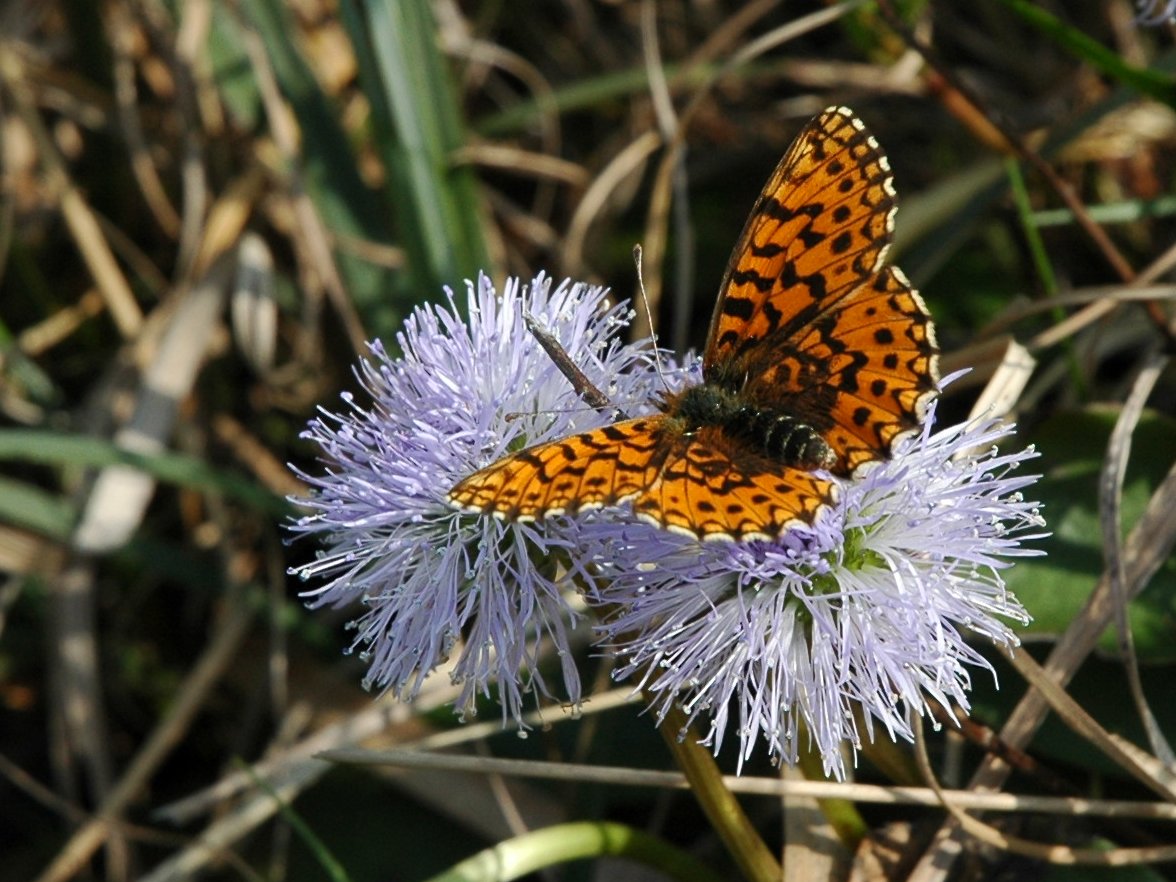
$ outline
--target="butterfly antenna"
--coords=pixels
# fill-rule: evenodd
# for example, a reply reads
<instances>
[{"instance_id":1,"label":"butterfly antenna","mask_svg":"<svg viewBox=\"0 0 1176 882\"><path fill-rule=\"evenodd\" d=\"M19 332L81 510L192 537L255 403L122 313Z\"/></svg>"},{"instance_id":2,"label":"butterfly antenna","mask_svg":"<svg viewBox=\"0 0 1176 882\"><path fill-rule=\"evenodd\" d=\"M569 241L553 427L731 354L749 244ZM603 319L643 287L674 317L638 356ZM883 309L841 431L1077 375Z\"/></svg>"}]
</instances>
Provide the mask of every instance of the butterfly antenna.
<instances>
[{"instance_id":1,"label":"butterfly antenna","mask_svg":"<svg viewBox=\"0 0 1176 882\"><path fill-rule=\"evenodd\" d=\"M553 362L569 381L578 395L593 408L599 410L610 409L612 405L608 398L583 372L574 362L555 336L541 326L533 314L523 311L523 318L529 332L537 340Z\"/></svg>"},{"instance_id":2,"label":"butterfly antenna","mask_svg":"<svg viewBox=\"0 0 1176 882\"><path fill-rule=\"evenodd\" d=\"M668 389L669 385L666 380L660 358L659 349L648 297L645 288L643 280L643 249L639 243L633 246L633 256L636 268L638 289L640 293L640 300L648 326L651 330L651 338L653 342L653 357L656 371L664 386Z\"/></svg>"}]
</instances>

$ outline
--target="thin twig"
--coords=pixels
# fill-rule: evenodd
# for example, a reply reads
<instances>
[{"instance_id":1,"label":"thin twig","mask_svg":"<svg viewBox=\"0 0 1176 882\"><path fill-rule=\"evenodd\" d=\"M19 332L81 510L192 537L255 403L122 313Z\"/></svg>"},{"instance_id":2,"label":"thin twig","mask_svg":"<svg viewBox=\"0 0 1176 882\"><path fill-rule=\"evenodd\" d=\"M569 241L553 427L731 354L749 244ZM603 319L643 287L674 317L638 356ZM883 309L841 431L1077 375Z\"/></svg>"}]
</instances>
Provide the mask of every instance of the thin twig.
<instances>
[{"instance_id":1,"label":"thin twig","mask_svg":"<svg viewBox=\"0 0 1176 882\"><path fill-rule=\"evenodd\" d=\"M1127 600L1124 587L1124 567L1120 535L1122 493L1131 446L1131 435L1141 415L1147 399L1169 361L1168 355L1153 352L1135 378L1130 395L1124 403L1110 438L1099 483L1099 510L1105 562L1105 574L1110 581L1120 653L1136 708L1154 753L1166 764L1176 768L1176 758L1152 712L1143 689L1132 632L1127 619Z\"/></svg>"},{"instance_id":2,"label":"thin twig","mask_svg":"<svg viewBox=\"0 0 1176 882\"><path fill-rule=\"evenodd\" d=\"M530 313L524 312L523 316L526 326L554 363L570 382L577 394L591 406L598 410L610 409L612 405L608 398L583 372L574 362L555 336L539 325L537 319Z\"/></svg>"},{"instance_id":3,"label":"thin twig","mask_svg":"<svg viewBox=\"0 0 1176 882\"><path fill-rule=\"evenodd\" d=\"M318 759L358 766L382 765L410 769L453 771L481 775L489 774L591 784L679 790L690 789L690 782L682 772L589 764L479 756L422 749L419 745L406 744L387 750L344 748L318 753ZM948 803L974 811L1057 815L1088 818L1134 818L1176 821L1176 805L1166 801L1111 800L956 790L941 790ZM824 780L784 780L778 777L724 775L723 782L730 791L747 795L828 799L883 805L941 806L937 793L929 787L880 785Z\"/></svg>"}]
</instances>

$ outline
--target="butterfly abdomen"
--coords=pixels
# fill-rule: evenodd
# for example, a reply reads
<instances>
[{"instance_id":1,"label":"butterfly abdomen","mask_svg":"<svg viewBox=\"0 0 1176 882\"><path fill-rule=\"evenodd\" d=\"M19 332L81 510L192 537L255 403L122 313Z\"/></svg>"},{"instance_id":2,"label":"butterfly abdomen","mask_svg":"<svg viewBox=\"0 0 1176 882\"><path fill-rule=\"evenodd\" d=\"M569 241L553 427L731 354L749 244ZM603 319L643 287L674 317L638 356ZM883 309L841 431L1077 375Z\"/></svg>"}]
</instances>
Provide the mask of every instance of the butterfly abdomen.
<instances>
[{"instance_id":1,"label":"butterfly abdomen","mask_svg":"<svg viewBox=\"0 0 1176 882\"><path fill-rule=\"evenodd\" d=\"M670 403L669 412L682 422L684 433L689 433L705 427L721 428L727 436L739 438L765 456L787 466L809 470L822 468L831 469L837 465L838 459L835 452L814 427L791 415L780 410L758 406L741 399L738 395L715 383L704 383L686 389Z\"/></svg>"},{"instance_id":2,"label":"butterfly abdomen","mask_svg":"<svg viewBox=\"0 0 1176 882\"><path fill-rule=\"evenodd\" d=\"M731 433L744 438L755 445L765 454L789 466L811 470L820 468L833 469L837 463L837 457L834 451L819 433L810 425L790 415L769 409L760 409L746 404L734 414L724 427Z\"/></svg>"}]
</instances>

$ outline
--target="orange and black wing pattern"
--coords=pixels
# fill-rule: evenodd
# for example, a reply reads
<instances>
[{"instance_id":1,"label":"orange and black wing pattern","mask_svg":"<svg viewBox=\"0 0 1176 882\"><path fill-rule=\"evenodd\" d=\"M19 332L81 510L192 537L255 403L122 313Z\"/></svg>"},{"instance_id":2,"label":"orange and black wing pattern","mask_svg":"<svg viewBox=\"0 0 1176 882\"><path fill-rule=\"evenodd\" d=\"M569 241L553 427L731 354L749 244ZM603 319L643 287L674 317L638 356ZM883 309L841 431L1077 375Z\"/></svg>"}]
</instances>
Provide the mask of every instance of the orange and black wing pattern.
<instances>
[{"instance_id":1,"label":"orange and black wing pattern","mask_svg":"<svg viewBox=\"0 0 1176 882\"><path fill-rule=\"evenodd\" d=\"M635 515L662 528L704 540L774 539L790 528L809 523L837 498L832 482L800 470L783 468L769 458L744 451L712 427L687 436L672 416L656 415L624 421L538 445L506 457L461 481L449 493L449 501L463 509L516 521L530 521L557 514L572 514L630 501Z\"/></svg>"},{"instance_id":2,"label":"orange and black wing pattern","mask_svg":"<svg viewBox=\"0 0 1176 882\"><path fill-rule=\"evenodd\" d=\"M487 513L508 520L529 521L552 515L571 514L632 499L656 480L661 464L671 451L664 442L665 415L627 420L538 445L508 455L464 479L449 491L448 500L466 511Z\"/></svg>"},{"instance_id":3,"label":"orange and black wing pattern","mask_svg":"<svg viewBox=\"0 0 1176 882\"><path fill-rule=\"evenodd\" d=\"M817 429L839 455L838 474L850 474L862 464L886 458L896 438L918 427L937 388L937 352L931 320L922 299L897 268L881 266L892 239L896 202L889 162L866 126L847 108L829 108L808 125L779 164L759 198L729 261L712 322L703 364L707 380L722 384L740 383L740 393L758 406L772 406L790 413Z\"/></svg>"}]
</instances>

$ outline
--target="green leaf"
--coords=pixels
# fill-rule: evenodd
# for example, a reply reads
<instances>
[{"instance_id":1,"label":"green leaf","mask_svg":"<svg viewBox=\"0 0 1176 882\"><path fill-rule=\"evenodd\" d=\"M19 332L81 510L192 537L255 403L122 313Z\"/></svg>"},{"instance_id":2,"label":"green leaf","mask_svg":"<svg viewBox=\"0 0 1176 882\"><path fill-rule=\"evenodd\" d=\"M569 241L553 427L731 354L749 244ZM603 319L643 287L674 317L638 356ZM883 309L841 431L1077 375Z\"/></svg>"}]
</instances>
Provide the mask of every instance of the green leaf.
<instances>
[{"instance_id":1,"label":"green leaf","mask_svg":"<svg viewBox=\"0 0 1176 882\"><path fill-rule=\"evenodd\" d=\"M339 121L341 111L322 89L291 35L297 32L288 5L277 0L251 0L240 7L243 15L261 38L280 90L297 120L300 135L299 178L327 229L339 236L388 244L392 241L390 215L376 191L369 188L360 178L351 140ZM208 44L217 79L228 105L246 126L262 127L265 123L256 75L243 48L239 23L222 4L214 4L213 35ZM340 276L365 326L374 336L391 336L419 297L414 294L397 298L388 296L395 288L395 276L390 269L371 263L345 250L335 249L334 257Z\"/></svg>"},{"instance_id":2,"label":"green leaf","mask_svg":"<svg viewBox=\"0 0 1176 882\"><path fill-rule=\"evenodd\" d=\"M1023 560L1006 572L1008 584L1035 617L1030 630L1040 634L1057 634L1066 628L1096 585L1104 567L1103 544L1098 511L1098 480L1109 438L1118 410L1104 406L1064 413L1041 424L1030 438L1040 452L1043 477L1031 491L1043 504L1043 513L1052 536L1037 545L1047 552L1045 557ZM1176 420L1146 411L1133 435L1122 500L1122 534L1124 538L1139 519L1153 491L1176 459ZM1142 661L1165 662L1176 659L1176 649L1171 640L1172 621L1176 613L1176 560L1169 559L1157 572L1141 596L1130 604L1128 615L1139 657ZM1117 644L1112 628L1101 639L1101 647L1112 652Z\"/></svg>"},{"instance_id":3,"label":"green leaf","mask_svg":"<svg viewBox=\"0 0 1176 882\"><path fill-rule=\"evenodd\" d=\"M0 429L0 461L6 460L63 467L68 466L97 467L127 465L140 469L161 481L201 490L219 492L255 508L269 516L279 517L291 514L291 508L284 500L242 477L214 468L195 458L169 452L150 455L132 453L119 448L107 440L88 436L73 436L55 432L21 429Z\"/></svg>"},{"instance_id":4,"label":"green leaf","mask_svg":"<svg viewBox=\"0 0 1176 882\"><path fill-rule=\"evenodd\" d=\"M1067 687L1067 692L1090 715L1111 731L1137 745L1146 745L1148 741L1130 690L1126 685L1122 662L1093 655L1084 660ZM1034 756L1054 764L1080 769L1098 786L1098 776L1108 776L1116 780L1126 780L1131 776L1100 749L1074 731L1056 714L1049 714L1033 738L1030 750ZM990 652L985 655L993 665L997 680L986 676L976 677L971 695L973 718L996 727L1010 715L1025 692L1025 683L1000 652ZM1172 665L1149 665L1140 669L1143 692L1148 698L1160 730L1169 733L1176 725L1176 702L1166 700L1176 668ZM1039 645L1027 647L1040 663L1048 653L1048 647Z\"/></svg>"},{"instance_id":5,"label":"green leaf","mask_svg":"<svg viewBox=\"0 0 1176 882\"><path fill-rule=\"evenodd\" d=\"M1112 79L1158 101L1176 108L1176 83L1170 75L1151 70L1136 68L1128 64L1116 53L1082 32L1065 24L1044 9L1026 0L1001 0L1004 4L1024 20L1074 55L1090 64Z\"/></svg>"},{"instance_id":6,"label":"green leaf","mask_svg":"<svg viewBox=\"0 0 1176 882\"><path fill-rule=\"evenodd\" d=\"M33 531L44 536L63 541L69 537L76 515L75 508L60 496L23 482L0 476L0 521Z\"/></svg>"},{"instance_id":7,"label":"green leaf","mask_svg":"<svg viewBox=\"0 0 1176 882\"><path fill-rule=\"evenodd\" d=\"M437 32L427 0L343 0L341 14L355 48L361 84L372 108L374 143L388 171L389 197L409 263L408 284L429 296L439 294L443 285L455 285L483 270L492 272L481 226L481 202L476 178L471 167L453 165L452 154L466 143L463 120L446 60L439 50Z\"/></svg>"}]
</instances>

